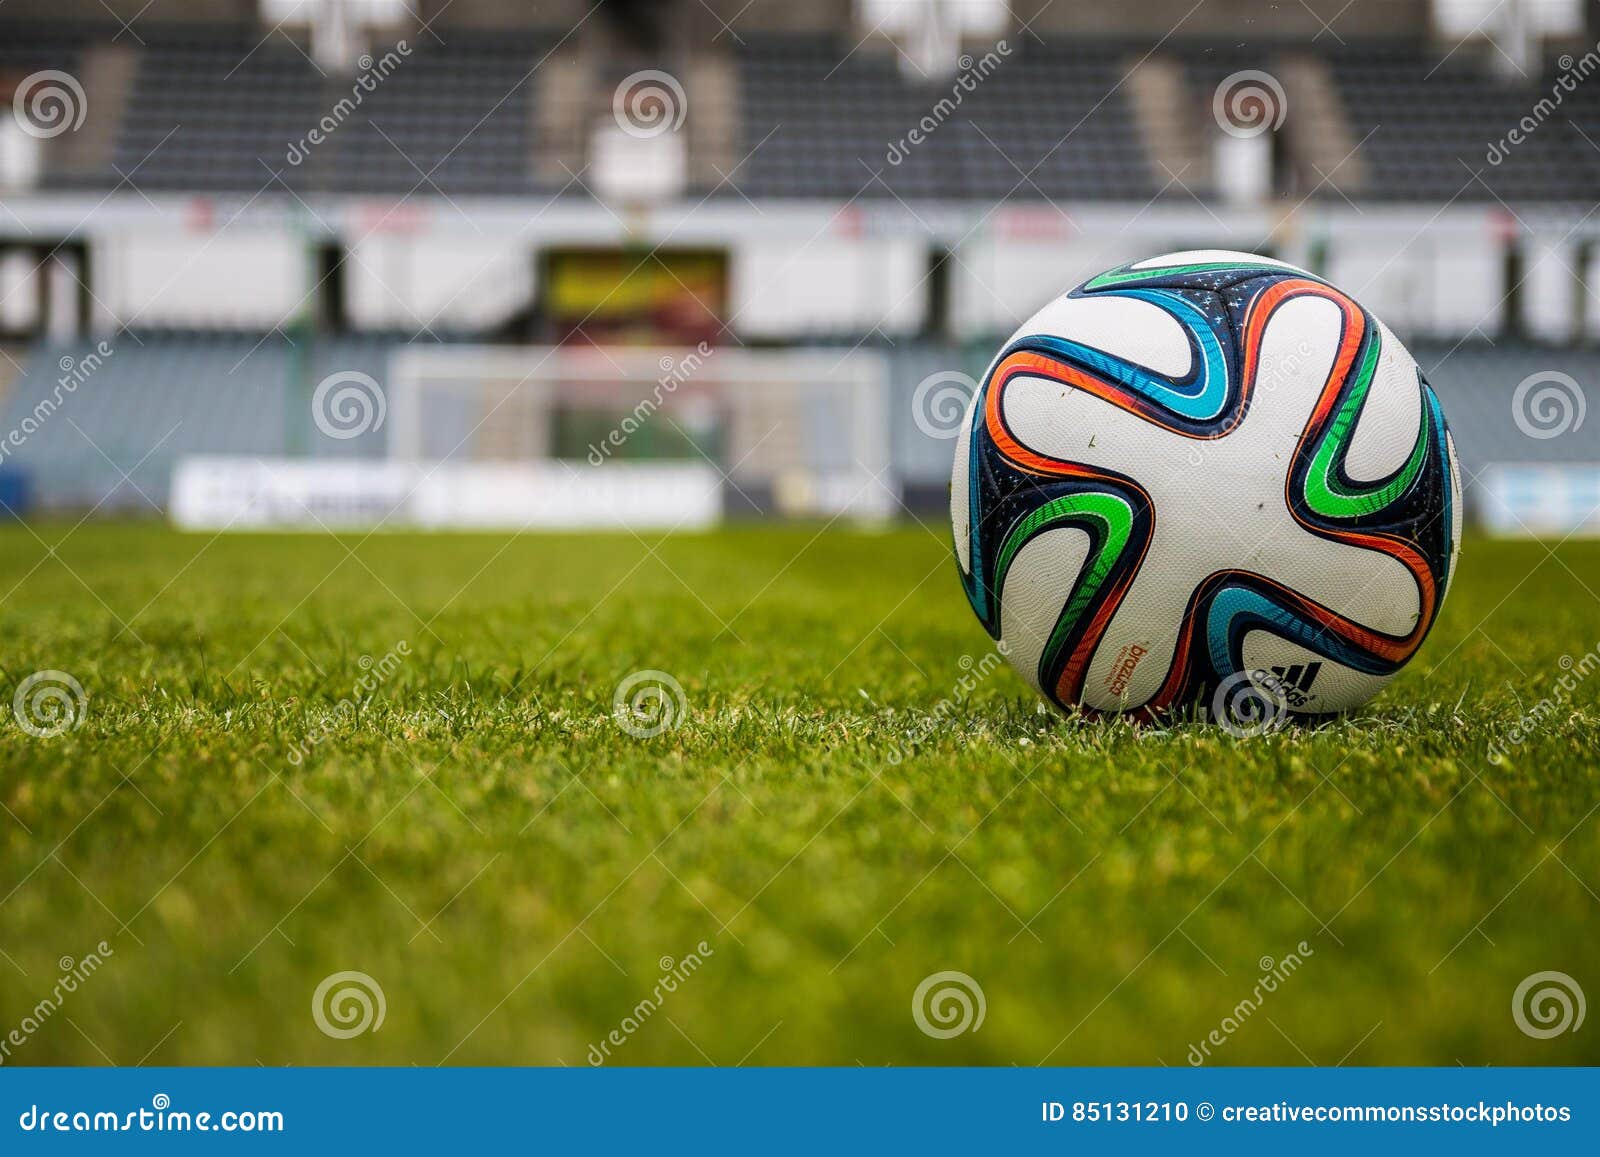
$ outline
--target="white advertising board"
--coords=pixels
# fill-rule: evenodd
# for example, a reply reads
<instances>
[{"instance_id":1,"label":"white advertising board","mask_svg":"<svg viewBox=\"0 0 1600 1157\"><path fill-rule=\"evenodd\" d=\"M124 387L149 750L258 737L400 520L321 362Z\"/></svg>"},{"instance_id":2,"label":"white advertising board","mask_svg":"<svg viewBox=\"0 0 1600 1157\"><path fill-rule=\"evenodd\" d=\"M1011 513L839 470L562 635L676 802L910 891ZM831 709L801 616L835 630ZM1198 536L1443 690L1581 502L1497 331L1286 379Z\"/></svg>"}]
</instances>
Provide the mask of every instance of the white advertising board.
<instances>
[{"instance_id":1,"label":"white advertising board","mask_svg":"<svg viewBox=\"0 0 1600 1157\"><path fill-rule=\"evenodd\" d=\"M392 529L396 530L651 529L697 529L718 523L722 510L720 479L711 466L695 463L607 463L598 467L579 462L545 461L530 463L423 463L389 460L267 459L225 456L199 456L182 459L175 465L170 503L171 520L181 529L199 531Z\"/></svg>"},{"instance_id":2,"label":"white advertising board","mask_svg":"<svg viewBox=\"0 0 1600 1157\"><path fill-rule=\"evenodd\" d=\"M1600 536L1600 464L1586 465L1531 464L1490 466L1478 477L1475 511L1485 528L1495 535L1511 537L1531 537Z\"/></svg>"}]
</instances>

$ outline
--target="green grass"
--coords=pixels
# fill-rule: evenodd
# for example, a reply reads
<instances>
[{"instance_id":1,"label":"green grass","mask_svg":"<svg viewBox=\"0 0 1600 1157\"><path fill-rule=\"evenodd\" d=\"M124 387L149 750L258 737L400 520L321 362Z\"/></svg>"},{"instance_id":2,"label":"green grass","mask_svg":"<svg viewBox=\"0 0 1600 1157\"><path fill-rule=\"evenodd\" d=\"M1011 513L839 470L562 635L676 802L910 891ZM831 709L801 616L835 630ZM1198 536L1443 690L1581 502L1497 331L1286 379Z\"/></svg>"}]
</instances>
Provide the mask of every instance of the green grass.
<instances>
[{"instance_id":1,"label":"green grass","mask_svg":"<svg viewBox=\"0 0 1600 1157\"><path fill-rule=\"evenodd\" d=\"M53 989L61 956L80 960L104 939L114 954L5 1060L9 1063L581 1063L653 991L662 964L708 944L702 967L611 1054L615 1063L1175 1064L1253 992L1262 960L1309 948L1301 967L1213 1052L1216 1063L1575 1063L1600 1061L1600 1023L1545 1041L1523 1035L1511 1017L1512 990L1531 972L1560 969L1600 1000L1600 675L1581 685L1497 765L1485 753L1599 640L1600 544L1470 542L1440 622L1417 661L1368 709L1335 725L1241 742L1202 728L1071 723L1043 713L1009 668L987 675L940 725L927 720L986 650L939 535L914 526L882 534L771 528L659 537L194 537L139 525L0 530L1 693L40 668L68 671L90 696L81 728L47 740L0 726L0 1039ZM629 737L610 716L614 687L642 667L670 671L687 694L683 725L649 740ZM341 1041L319 1031L310 1009L318 981L341 969L374 976L387 998L382 1030ZM982 1029L945 1040L918 1031L910 1004L921 979L944 969L976 977L988 1004ZM410 654L351 711L341 710L376 661L404 642Z\"/></svg>"}]
</instances>

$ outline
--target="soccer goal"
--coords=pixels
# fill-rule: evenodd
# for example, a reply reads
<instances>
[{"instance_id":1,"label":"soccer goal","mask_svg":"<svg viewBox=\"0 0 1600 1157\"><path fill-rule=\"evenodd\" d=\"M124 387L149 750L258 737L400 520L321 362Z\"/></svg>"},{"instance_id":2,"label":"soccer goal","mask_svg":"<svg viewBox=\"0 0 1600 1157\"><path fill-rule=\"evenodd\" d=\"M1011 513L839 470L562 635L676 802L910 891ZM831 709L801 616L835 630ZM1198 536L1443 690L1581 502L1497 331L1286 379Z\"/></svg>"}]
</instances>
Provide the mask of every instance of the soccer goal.
<instances>
[{"instance_id":1,"label":"soccer goal","mask_svg":"<svg viewBox=\"0 0 1600 1157\"><path fill-rule=\"evenodd\" d=\"M414 462L485 463L560 462L595 482L627 475L649 480L646 464L682 471L697 466L719 488L723 515L880 520L893 514L898 486L891 472L889 367L881 353L863 350L756 350L740 347L661 348L576 345L541 347L446 345L404 348L393 355L388 368L388 448L391 459Z\"/></svg>"}]
</instances>

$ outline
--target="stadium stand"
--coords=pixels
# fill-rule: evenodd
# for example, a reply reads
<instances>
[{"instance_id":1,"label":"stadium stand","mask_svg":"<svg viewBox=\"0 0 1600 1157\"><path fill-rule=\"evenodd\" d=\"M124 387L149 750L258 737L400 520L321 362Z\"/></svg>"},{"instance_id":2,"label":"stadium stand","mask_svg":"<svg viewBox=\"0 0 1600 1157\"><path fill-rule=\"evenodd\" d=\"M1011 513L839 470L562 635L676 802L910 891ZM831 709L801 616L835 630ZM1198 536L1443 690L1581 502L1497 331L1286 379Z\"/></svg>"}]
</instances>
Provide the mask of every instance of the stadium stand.
<instances>
[{"instance_id":1,"label":"stadium stand","mask_svg":"<svg viewBox=\"0 0 1600 1157\"><path fill-rule=\"evenodd\" d=\"M1124 99L1116 92L1119 56L1104 48L1049 50L1026 44L988 69L969 70L970 93L949 80L907 81L892 55L863 49L842 62L836 45L824 39L753 43L740 54L744 102L744 162L739 185L750 196L953 198L1136 198L1152 196L1158 188ZM921 143L907 138L909 130L926 122Z\"/></svg>"},{"instance_id":2,"label":"stadium stand","mask_svg":"<svg viewBox=\"0 0 1600 1157\"><path fill-rule=\"evenodd\" d=\"M1522 78L1491 67L1488 52L1425 39L1425 4L1375 6L1362 36L1220 39L1216 31L1141 40L1108 9L1084 35L1081 12L1019 5L1038 28L1011 34L1003 51L970 44L956 75L917 78L895 44L856 32L845 2L827 10L760 4L735 35L722 35L720 6L686 5L707 28L705 40L620 43L596 21L543 29L526 13L506 27L383 28L370 43L380 62L405 37L405 59L354 98L353 77L317 66L302 34L196 20L140 23L136 39L112 25L27 23L0 11L0 80L53 69L85 77L93 137L46 142L40 191L112 197L146 217L86 242L47 204L43 234L0 225L0 264L72 247L85 335L125 325L182 327L116 333L114 353L0 465L27 473L43 506L133 509L164 502L173 460L186 453L381 455L381 430L345 442L323 436L305 419L305 385L336 369L382 376L389 354L414 333L344 333L356 324L460 327L441 307L481 292L474 340L542 340L539 258L557 247L629 248L672 231L598 198L588 174L594 131L611 121L613 90L630 71L668 68L688 91L686 202L763 218L735 238L721 218L688 241L785 304L731 339L881 347L892 360L895 414L908 414L917 383L952 366L974 376L1014 317L1000 309L951 323L949 300L1026 279L1007 309L1055 284L1057 267L1028 269L1031 219L976 257L938 250L1006 202L1060 207L1040 225L1056 261L1084 229L1068 215L1113 204L1125 221L1176 210L1153 235L1172 249L1220 230L1213 95L1225 78L1253 69L1280 78L1293 110L1275 146L1273 188L1232 237L1316 265L1339 238L1324 209L1399 222L1365 237L1359 278L1430 304L1457 279L1476 292L1403 334L1446 403L1467 474L1495 461L1600 462L1600 423L1581 424L1559 439L1529 439L1507 421L1512 390L1530 374L1557 369L1585 383L1600 381L1600 355L1589 345L1545 345L1483 333L1595 334L1600 310L1582 305L1596 241L1581 234L1544 267L1544 327L1484 310L1521 287L1517 226L1566 219L1578 233L1600 186L1600 77L1574 85L1497 164L1485 154L1549 98L1572 59L1551 51ZM468 286L422 308L373 280L409 266L413 253L354 210L289 229L280 220L207 250L226 229L206 198L229 194L295 215L296 204L349 209L343 194L425 204L463 197L513 207L487 235L463 214L412 279ZM0 332L18 339L0 430L17 430L55 390L63 360L82 361L95 339L28 317ZM255 299L294 305L274 330L276 307L230 316L196 289L176 317L162 294L233 260L259 263ZM893 427L895 467L903 492L930 506L943 495L950 447L903 421ZM850 216L838 232L766 221L773 205L845 206L858 200L898 217L900 233L879 249L869 215ZM367 311L326 308L301 291L299 265L327 271L343 262ZM1465 207L1475 214L1428 239L1438 262L1393 269L1427 218ZM120 260L154 263L134 307L112 309L96 279L128 280ZM557 197L581 230L523 235ZM884 322L899 301L944 296L923 321ZM968 214L948 237L924 222L928 203ZM786 285L790 263L820 235L804 287ZM194 221L150 197L193 196ZM869 303L836 312L814 307L818 294ZM588 308L581 277L566 282L579 316ZM298 325L315 313L325 330L310 345ZM782 329L771 317L808 310L810 319ZM328 117L338 122L320 145L306 138ZM939 263L955 287L925 289ZM883 280L835 292L837 279Z\"/></svg>"},{"instance_id":3,"label":"stadium stand","mask_svg":"<svg viewBox=\"0 0 1600 1157\"><path fill-rule=\"evenodd\" d=\"M161 332L119 336L110 355L17 447L0 458L0 469L26 470L42 506L151 513L165 504L173 461L188 453L222 453L269 457L292 453L323 457L376 457L384 454L386 434L379 428L346 440L329 437L312 424L300 380L316 381L335 370L354 370L384 381L390 355L408 340L395 334L326 338L304 348L282 335ZM1600 463L1600 424L1586 423L1553 440L1528 439L1509 419L1515 386L1529 375L1557 370L1581 382L1600 381L1600 349L1550 349L1531 342L1412 342L1412 351L1446 407L1467 481L1491 463ZM903 421L893 428L893 467L908 507L931 509L945 500L951 444ZM972 375L981 373L988 350L981 344L961 353L937 342L882 346L890 359L893 413L911 413L917 384L956 365ZM0 430L17 430L54 394L64 365L83 363L94 343L42 344L33 351L0 413Z\"/></svg>"},{"instance_id":4,"label":"stadium stand","mask_svg":"<svg viewBox=\"0 0 1600 1157\"><path fill-rule=\"evenodd\" d=\"M447 44L413 34L408 58L347 113L334 112L353 92L350 78L322 75L302 50L249 28L177 27L149 33L116 137L114 163L95 174L49 174L48 185L111 185L135 170L141 189L253 193L277 177L295 190L404 194L417 187L452 194L586 193L585 184L541 159L557 142L543 140L535 68L559 42L553 32L452 30ZM950 79L909 80L891 52L872 44L843 57L836 37L751 35L737 51L738 171L733 182L720 182L711 167L699 167L691 188L727 196L940 199L1146 199L1159 193L1185 196L1151 155L1123 85L1137 54L1117 41L1046 47L1023 37L993 71L963 91ZM1600 96L1581 87L1499 164L1489 164L1485 152L1554 88L1556 64L1524 81L1507 82L1468 55L1383 40L1330 47L1302 44L1261 47L1173 43L1156 55L1182 62L1191 133L1207 131L1211 94L1225 77L1250 68L1286 75L1293 56L1319 61L1335 80L1350 139L1360 144L1364 196L1391 201L1583 201L1600 180ZM25 27L0 39L0 72L75 67L84 34ZM338 132L291 164L288 149L329 114L339 118ZM579 104L603 104L602 78L578 67ZM1204 196L1215 192L1202 166L1180 184ZM934 126L919 144L905 138L918 124ZM1339 180L1314 190L1319 198L1339 197ZM1319 177L1307 171L1298 186L1312 190Z\"/></svg>"},{"instance_id":5,"label":"stadium stand","mask_svg":"<svg viewBox=\"0 0 1600 1157\"><path fill-rule=\"evenodd\" d=\"M1544 439L1528 438L1509 417L1514 413L1512 397L1519 383L1533 375L1561 372L1582 383L1600 382L1600 352L1591 348L1565 349L1511 340L1490 343L1476 340L1468 342L1415 341L1409 347L1429 382L1435 387L1447 412L1465 474L1476 473L1489 464L1525 462L1600 463L1600 425L1588 420L1556 437Z\"/></svg>"},{"instance_id":6,"label":"stadium stand","mask_svg":"<svg viewBox=\"0 0 1600 1157\"><path fill-rule=\"evenodd\" d=\"M21 437L21 445L6 446L0 469L25 472L40 506L152 515L164 507L174 461L187 454L378 456L385 446L381 429L343 440L328 437L307 420L309 410L295 359L303 353L312 383L335 371L357 371L381 378L393 340L379 335L334 339L305 351L285 336L212 333L122 333L107 343L112 353L94 363L95 341L38 344L10 391L0 427ZM94 366L70 391L57 388L77 366Z\"/></svg>"},{"instance_id":7,"label":"stadium stand","mask_svg":"<svg viewBox=\"0 0 1600 1157\"><path fill-rule=\"evenodd\" d=\"M1537 101L1549 94L1553 76L1535 77L1526 82L1507 83L1468 59L1383 44L1365 44L1338 51L1331 56L1355 132L1373 175L1367 194L1376 200L1583 201L1591 199L1600 183L1600 154L1584 138L1600 139L1600 108L1591 100L1564 106L1496 165L1487 161L1488 148L1533 111Z\"/></svg>"},{"instance_id":8,"label":"stadium stand","mask_svg":"<svg viewBox=\"0 0 1600 1157\"><path fill-rule=\"evenodd\" d=\"M152 40L143 52L116 149L116 166L124 172L136 172L139 187L155 190L253 191L268 183L271 172L286 169L285 144L302 136L321 114L319 93L311 63L291 46L274 42L252 49L254 41L244 29L233 34L198 31ZM299 176L289 169L284 179L297 184Z\"/></svg>"},{"instance_id":9,"label":"stadium stand","mask_svg":"<svg viewBox=\"0 0 1600 1157\"><path fill-rule=\"evenodd\" d=\"M375 67L392 52L393 71L370 72L371 91L357 91L351 77L323 76L303 53L282 42L257 43L260 37L242 29L186 31L150 40L135 82L117 152L117 166L124 172L138 168L140 187L155 189L253 192L272 182L272 173L295 190L405 193L418 187L451 195L532 193L535 189L531 72L548 45L542 35L453 33L447 45L412 37L402 58L391 43L374 46ZM307 134L327 116L338 126L322 144L306 142Z\"/></svg>"},{"instance_id":10,"label":"stadium stand","mask_svg":"<svg viewBox=\"0 0 1600 1157\"><path fill-rule=\"evenodd\" d=\"M21 76L48 69L72 72L77 68L85 33L68 30L24 25L7 27L0 37L0 72Z\"/></svg>"}]
</instances>

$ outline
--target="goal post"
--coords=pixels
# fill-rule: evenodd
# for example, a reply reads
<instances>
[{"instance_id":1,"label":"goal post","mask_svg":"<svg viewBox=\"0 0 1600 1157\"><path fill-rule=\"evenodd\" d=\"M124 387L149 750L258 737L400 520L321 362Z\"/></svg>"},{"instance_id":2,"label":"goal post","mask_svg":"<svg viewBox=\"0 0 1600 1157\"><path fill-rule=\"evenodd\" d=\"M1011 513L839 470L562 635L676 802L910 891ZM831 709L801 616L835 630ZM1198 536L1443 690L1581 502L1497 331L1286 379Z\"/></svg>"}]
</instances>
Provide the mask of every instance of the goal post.
<instances>
[{"instance_id":1,"label":"goal post","mask_svg":"<svg viewBox=\"0 0 1600 1157\"><path fill-rule=\"evenodd\" d=\"M388 367L388 452L391 460L452 464L562 462L579 471L652 463L698 463L715 474L724 514L884 520L897 508L898 482L892 475L889 367L881 352L864 350L564 345L519 347L444 344L406 347L392 354Z\"/></svg>"}]
</instances>

